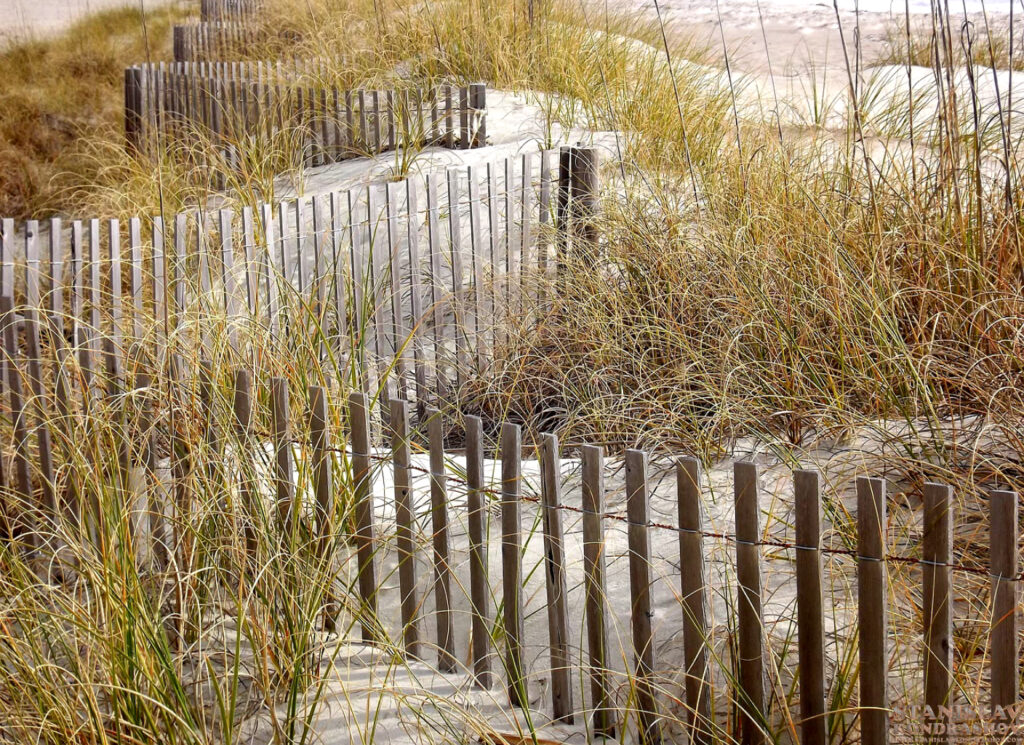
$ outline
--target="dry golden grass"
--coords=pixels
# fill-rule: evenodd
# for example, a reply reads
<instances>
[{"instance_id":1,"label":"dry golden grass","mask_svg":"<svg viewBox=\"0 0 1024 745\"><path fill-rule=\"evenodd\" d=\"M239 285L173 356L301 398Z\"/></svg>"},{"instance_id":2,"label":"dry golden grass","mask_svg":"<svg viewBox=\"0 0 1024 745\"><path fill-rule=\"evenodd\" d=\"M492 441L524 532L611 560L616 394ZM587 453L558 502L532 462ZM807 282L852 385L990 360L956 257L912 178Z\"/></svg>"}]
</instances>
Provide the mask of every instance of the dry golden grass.
<instances>
[{"instance_id":1,"label":"dry golden grass","mask_svg":"<svg viewBox=\"0 0 1024 745\"><path fill-rule=\"evenodd\" d=\"M948 112L955 122L921 133L908 155L909 119L899 110L884 123L887 137L865 138L853 122L839 132L810 127L780 133L772 121L736 121L730 91L691 67L664 61L703 56L698 44L658 48L659 31L608 18L608 35L571 4L545 3L531 27L524 4L432 1L424 4L282 0L270 12L283 53L324 56L343 48L355 56L339 80L372 82L488 81L492 85L545 92L550 121L621 131L624 162L606 167L601 270L568 262L551 310L538 325L509 324L510 342L487 373L469 384L460 407L498 421L508 416L573 440L597 438L719 457L747 435L796 465L805 447L867 448L895 484L893 530L913 546L921 482L932 478L957 485L957 554L980 568L987 558L983 489L997 485L1024 489L1024 340L1024 261L1018 145L1001 117L983 134L972 121L969 91ZM136 741L203 744L237 739L238 679L226 676L219 724L207 728L208 702L196 701L183 652L164 628L173 572L140 573L122 535L125 501L110 448L119 425L102 409L76 425L68 442L68 473L85 480L97 461L110 467L92 488L109 533L106 554L76 533L71 547L83 569L80 586L52 591L9 553L4 595L16 598L0 636L15 651L0 672L0 693L23 740L104 742L129 732ZM17 125L7 130L4 209L12 215L62 210L119 216L204 200L209 191L173 161L140 164L120 154L120 68L143 56L130 14L121 15L129 43L104 56L47 43L8 52ZM195 642L206 630L203 612L227 609L259 653L258 706L296 702L316 677L309 661L330 572L314 563L308 544L292 555L276 552L277 527L261 524L260 548L269 571L248 585L232 513L221 506L226 474L195 471L188 478L196 502L194 563L182 568L191 601L175 621ZM297 350L258 346L261 371L285 375L296 393L338 371L314 364L316 340L296 335ZM54 100L79 103L89 95L85 80L101 86L96 101L59 110L97 112L65 133L48 121L44 82L59 77L66 89ZM984 664L985 646L965 626L955 637L963 695L983 701L983 680L966 677ZM837 710L855 704L855 646L838 648L830 701ZM916 578L894 571L892 594L903 601L898 637L909 649L915 642ZM215 365L215 407L223 432L231 429L229 353ZM273 174L255 168L232 186L245 203L269 197ZM170 391L156 388L192 424L200 418L194 391ZM293 710L278 731L280 742L296 740L308 724ZM182 427L197 462L215 457L197 429ZM768 724L783 739L796 711L789 700ZM920 46L910 60L940 66L959 60L954 50L936 58ZM220 355L227 346L222 326L201 329ZM986 590L971 586L969 601L983 620ZM341 476L338 519L345 520L351 485ZM856 742L857 732L838 722L831 742ZM270 163L287 145L270 145L249 160ZM72 79L55 71L70 64L73 56L86 72ZM86 660L74 651L82 643L100 651ZM199 349L187 349L189 365L198 365ZM18 628L10 618L40 620Z\"/></svg>"},{"instance_id":2,"label":"dry golden grass","mask_svg":"<svg viewBox=\"0 0 1024 745\"><path fill-rule=\"evenodd\" d=\"M117 135L123 128L123 71L126 66L148 59L167 59L170 49L170 26L189 15L184 5L170 5L147 11L145 18L134 8L107 11L88 17L55 36L19 43L0 51L0 105L4 113L0 120L0 214L15 217L42 217L58 212L75 211L74 187L96 181L105 162L96 157L97 143L118 143Z\"/></svg>"}]
</instances>

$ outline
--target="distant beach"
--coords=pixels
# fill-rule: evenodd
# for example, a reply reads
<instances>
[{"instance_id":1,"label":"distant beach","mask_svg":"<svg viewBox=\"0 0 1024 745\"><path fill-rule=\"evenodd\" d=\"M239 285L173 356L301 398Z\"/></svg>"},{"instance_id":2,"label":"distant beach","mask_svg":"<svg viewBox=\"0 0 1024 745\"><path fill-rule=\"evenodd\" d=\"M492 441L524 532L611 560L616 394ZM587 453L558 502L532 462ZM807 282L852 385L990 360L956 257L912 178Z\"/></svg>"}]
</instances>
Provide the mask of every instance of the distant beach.
<instances>
[{"instance_id":1,"label":"distant beach","mask_svg":"<svg viewBox=\"0 0 1024 745\"><path fill-rule=\"evenodd\" d=\"M0 32L0 44L55 33L92 13L113 8L131 6L140 7L149 7L168 2L166 0L0 0L0 14L5 20Z\"/></svg>"},{"instance_id":2,"label":"distant beach","mask_svg":"<svg viewBox=\"0 0 1024 745\"><path fill-rule=\"evenodd\" d=\"M748 72L778 75L803 75L811 69L846 72L841 37L852 51L855 34L859 41L862 57L868 64L885 49L889 34L910 14L912 23L916 20L925 21L930 9L930 0L839 0L838 11L832 2L806 2L802 0L684 0L607 0L596 0L595 7L625 14L644 22L656 22L659 14L670 32L702 41L713 51L721 52L724 43L734 68ZM1011 8L1010 0L962 0L949 3L951 14L961 16L965 14L976 24L1007 25ZM1016 15L1024 13L1020 7Z\"/></svg>"}]
</instances>

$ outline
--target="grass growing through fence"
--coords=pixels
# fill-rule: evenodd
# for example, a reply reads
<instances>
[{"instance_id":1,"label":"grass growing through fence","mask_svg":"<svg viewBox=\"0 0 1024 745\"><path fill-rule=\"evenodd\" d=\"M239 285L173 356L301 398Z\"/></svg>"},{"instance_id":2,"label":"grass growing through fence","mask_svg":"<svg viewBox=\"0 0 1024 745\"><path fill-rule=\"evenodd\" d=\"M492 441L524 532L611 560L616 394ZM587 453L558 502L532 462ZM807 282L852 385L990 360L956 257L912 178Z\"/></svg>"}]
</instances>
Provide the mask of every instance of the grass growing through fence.
<instances>
[{"instance_id":1,"label":"grass growing through fence","mask_svg":"<svg viewBox=\"0 0 1024 745\"><path fill-rule=\"evenodd\" d=\"M917 496L925 478L957 485L957 554L980 567L987 559L979 486L1021 486L1021 318L1024 309L1017 124L976 89L985 65L1020 67L1003 32L940 39L895 31L885 63L928 66L937 79L966 64L955 95L913 89L904 98L869 73L856 94L830 88L828 101L791 101L790 109L811 112L782 126L776 118L750 116L743 90L693 62L707 59L700 46L622 18L587 16L576 5L542 4L532 27L519 4L432 2L427 13L397 3L317 2L273 5L273 23L298 36L287 52L329 56L339 48L354 49L351 82L479 81L542 93L552 121L618 131L623 165L606 167L601 269L569 259L541 324L508 324L509 343L486 376L470 382L462 408L498 420L540 422L571 440L602 439L695 452L710 461L747 436L793 463L815 448L855 450L869 466L884 467L906 497L893 507L894 536L915 551ZM183 742L238 741L246 710L272 711L278 742L307 741L307 699L318 696L317 655L335 652L317 626L336 568L317 563L308 534L286 551L271 513L256 525L259 560L249 567L239 542L236 481L245 441L206 442L198 427L210 411L218 433L231 432L231 359L223 326L211 324L202 335L216 347L212 408L199 403L196 389L172 390L166 378L145 394L158 407L175 406L179 429L158 433L159 454L187 453L188 521L176 517L165 566L131 546L124 475L111 455L121 415L105 403L74 421L58 439L64 489L75 482L81 501L94 504L99 543L71 521L59 527L67 582L59 587L39 580L49 569L7 552L3 641L10 649L0 686L13 740ZM141 165L125 157L108 131L120 113L120 67L145 55L112 42L117 54L42 42L5 52L12 116L3 124L10 178L0 210L17 214L84 204L114 215L204 201L208 189L175 160ZM238 143L246 165L232 187L248 205L269 197L282 164L296 178L292 143ZM315 336L294 335L300 348L276 349L257 342L251 363L286 377L297 401L320 379ZM82 80L99 81L98 112L64 132L45 101L38 71L55 60L82 72L55 96L60 111L86 110ZM966 698L983 702L984 633L965 623L957 635L957 679ZM914 651L915 577L896 571L890 592L904 610L894 620L901 649ZM855 705L855 645L839 646L829 699L836 712ZM765 727L780 741L793 729L792 681L784 670L771 675L777 703ZM825 505L839 539L853 546L853 520L840 500ZM830 722L832 743L857 741L854 717L836 715ZM164 494L169 464L144 474L170 505L178 495ZM727 632L714 660L725 679L733 675ZM266 487L272 456L263 453L250 475ZM986 590L971 586L971 613L984 619ZM128 12L97 21L133 29L139 18ZM340 525L351 487L340 465ZM151 38L180 11L150 18ZM405 151L394 154L397 174L410 168ZM95 37L100 26L84 25L74 38Z\"/></svg>"}]
</instances>

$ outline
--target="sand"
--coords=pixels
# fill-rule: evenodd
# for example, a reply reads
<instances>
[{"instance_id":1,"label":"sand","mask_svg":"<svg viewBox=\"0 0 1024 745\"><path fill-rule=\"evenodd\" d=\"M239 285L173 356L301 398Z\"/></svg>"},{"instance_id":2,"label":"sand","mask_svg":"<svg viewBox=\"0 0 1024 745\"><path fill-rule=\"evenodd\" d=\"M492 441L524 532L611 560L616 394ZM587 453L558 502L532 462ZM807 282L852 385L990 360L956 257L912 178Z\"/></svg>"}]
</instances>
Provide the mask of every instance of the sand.
<instances>
[{"instance_id":1,"label":"sand","mask_svg":"<svg viewBox=\"0 0 1024 745\"><path fill-rule=\"evenodd\" d=\"M88 15L99 11L130 6L146 8L172 0L0 0L0 18L4 18L0 29L0 46L10 43L39 37L59 32Z\"/></svg>"},{"instance_id":2,"label":"sand","mask_svg":"<svg viewBox=\"0 0 1024 745\"><path fill-rule=\"evenodd\" d=\"M574 698L582 714L573 725L550 725L543 550L537 505L527 503L523 512L527 663L530 676L530 713L509 708L500 684L488 691L475 690L467 673L469 638L468 565L465 511L461 491L453 485L451 548L455 574L456 644L461 669L447 676L436 671L432 652L424 663L385 659L378 650L338 639L322 663L327 685L314 719L312 740L333 743L413 743L468 742L467 732L526 730L528 718L547 736L574 743L588 741L584 678L574 675ZM866 60L883 50L889 13L840 11L838 19L830 4L723 2L720 11L706 0L669 0L660 7L671 31L703 35L724 60L727 49L732 72L744 82L744 115L757 117L773 80L792 103L818 75L827 90L839 95L846 83L840 28L849 42L856 25ZM585 140L614 152L615 134L551 128L542 98L489 90L489 147L471 151L425 150L417 160L415 171L483 163L559 142ZM654 627L659 685L675 698L680 697L681 627L677 533L657 529L652 536ZM625 697L623 673L634 665L630 650L628 548L623 523L609 520L606 526L610 644L620 699ZM7 38L50 33L94 10L128 4L126 0L2 0ZM764 535L791 541L792 481L789 468L760 443L739 443L737 456L754 456L762 468ZM381 615L392 639L398 639L399 595L395 570L393 493L390 470L384 470L375 483L375 505L381 540ZM783 552L765 565L765 616L767 637L777 652L790 636L796 597L791 558ZM278 183L279 195L322 193L389 178L393 155L311 169L298 184ZM726 661L728 606L735 592L731 544L708 540L706 574L711 589L711 639L716 654ZM564 514L573 660L578 665L587 659L583 620L582 537L578 513ZM862 447L803 454L802 465L820 467L842 505L851 507L850 474L870 469ZM732 460L712 464L704 486L704 515L707 530L730 534L734 529L731 501ZM423 528L418 573L423 604L419 623L428 643L434 638L433 598L430 591L428 484L421 473L414 484L418 518ZM652 465L652 520L675 523L675 484L670 462L662 460ZM839 604L829 608L827 652L834 660L837 642L847 637L852 601L846 592ZM622 462L611 461L608 468L606 501L609 512L624 512ZM489 560L495 615L501 595L498 524L492 509ZM563 503L579 507L579 462L568 458L563 461ZM269 715L265 711L245 722L245 741L268 744L273 738ZM652 0L614 0L643 21L657 17ZM539 468L535 460L524 463L524 492L538 494ZM721 67L707 66L702 73L721 82L727 79ZM927 71L914 71L914 89L930 85ZM831 575L842 585L851 567L835 566ZM495 483L500 479L497 464L489 463L488 476ZM449 464L454 472L462 469L465 461L456 455ZM901 82L893 72L890 83L893 96ZM834 121L842 121L847 113L837 104ZM793 671L787 667L780 678L790 680ZM726 689L719 669L717 690ZM797 125L805 114L791 113Z\"/></svg>"},{"instance_id":3,"label":"sand","mask_svg":"<svg viewBox=\"0 0 1024 745\"><path fill-rule=\"evenodd\" d=\"M723 62L727 49L730 63L738 71L772 73L785 76L806 74L810 69L845 72L844 39L852 59L855 38L859 38L863 64L870 65L886 50L887 33L905 19L904 0L877 0L859 3L860 12L854 12L854 0L840 0L838 13L830 1L802 2L795 0L723 0L718 3L706 0L609 0L608 8L642 24L657 23L659 9L669 34L682 34L705 44ZM983 3L989 24L997 27L1008 22L1009 0ZM970 2L966 4L969 19L980 28L985 22L980 2ZM911 2L911 26L925 21L928 3ZM953 14L963 5L954 3ZM592 23L598 23L598 18L592 15ZM594 11L600 14L603 4Z\"/></svg>"}]
</instances>

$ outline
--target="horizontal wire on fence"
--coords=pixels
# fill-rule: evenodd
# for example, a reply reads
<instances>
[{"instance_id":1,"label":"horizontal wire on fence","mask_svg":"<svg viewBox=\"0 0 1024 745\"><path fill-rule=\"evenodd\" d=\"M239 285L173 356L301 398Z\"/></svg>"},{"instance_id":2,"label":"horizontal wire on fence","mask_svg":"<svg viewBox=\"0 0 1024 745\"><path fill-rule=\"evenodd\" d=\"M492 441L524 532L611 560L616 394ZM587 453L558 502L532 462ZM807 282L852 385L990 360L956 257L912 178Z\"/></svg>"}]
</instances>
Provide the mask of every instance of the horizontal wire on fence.
<instances>
[{"instance_id":1,"label":"horizontal wire on fence","mask_svg":"<svg viewBox=\"0 0 1024 745\"><path fill-rule=\"evenodd\" d=\"M860 555L853 549L805 546L776 539L763 539L756 541L744 541L733 534L684 528L675 525L653 521L642 523L632 523L625 514L613 512L592 513L581 507L559 503L547 507L582 515L595 514L601 518L632 525L636 525L678 533L692 534L736 544L792 550L818 551L823 554L849 557L859 561L882 561L906 565L911 565L947 567L952 571L1009 582L1024 582L1024 571L1015 576L1006 577L992 573L986 569L955 563L944 563L889 553L882 559ZM454 473L436 474L421 466L411 463L404 466L410 470L435 478L442 475L450 482L469 489L469 483ZM499 498L504 497L500 490L482 486L478 492ZM392 459L386 456L370 454L364 457L379 463L393 463ZM540 497L521 495L520 500L544 506ZM354 455L350 449L334 447L327 451ZM292 440L293 444L303 444L299 440Z\"/></svg>"}]
</instances>

